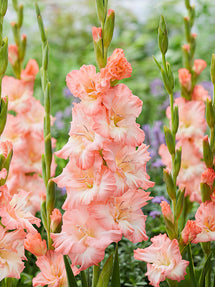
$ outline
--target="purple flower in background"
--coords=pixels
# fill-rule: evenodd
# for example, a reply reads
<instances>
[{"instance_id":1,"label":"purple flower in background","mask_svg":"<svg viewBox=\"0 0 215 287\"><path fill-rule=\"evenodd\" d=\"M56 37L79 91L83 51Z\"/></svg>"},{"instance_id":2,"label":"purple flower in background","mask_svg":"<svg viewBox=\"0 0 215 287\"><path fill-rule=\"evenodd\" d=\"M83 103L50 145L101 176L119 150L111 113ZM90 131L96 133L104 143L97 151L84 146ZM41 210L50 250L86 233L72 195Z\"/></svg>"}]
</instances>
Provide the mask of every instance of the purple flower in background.
<instances>
[{"instance_id":1,"label":"purple flower in background","mask_svg":"<svg viewBox=\"0 0 215 287\"><path fill-rule=\"evenodd\" d=\"M153 218L160 217L161 213L161 212L154 210L156 211L152 211L149 213L149 217L150 216Z\"/></svg>"},{"instance_id":2,"label":"purple flower in background","mask_svg":"<svg viewBox=\"0 0 215 287\"><path fill-rule=\"evenodd\" d=\"M151 92L151 94L155 96L159 96L164 94L164 87L162 81L158 78L156 78L156 79L152 81L150 86Z\"/></svg>"},{"instance_id":3,"label":"purple flower in background","mask_svg":"<svg viewBox=\"0 0 215 287\"><path fill-rule=\"evenodd\" d=\"M59 112L56 112L55 116L56 120L61 120L63 117L63 112L61 111L57 111Z\"/></svg>"},{"instance_id":4,"label":"purple flower in background","mask_svg":"<svg viewBox=\"0 0 215 287\"><path fill-rule=\"evenodd\" d=\"M152 166L157 168L160 167L164 166L164 165L161 159L160 158L158 159L154 162L153 161Z\"/></svg>"},{"instance_id":5,"label":"purple flower in background","mask_svg":"<svg viewBox=\"0 0 215 287\"><path fill-rule=\"evenodd\" d=\"M55 124L55 125L58 130L60 130L64 129L65 125L63 121L59 119L56 119Z\"/></svg>"},{"instance_id":6,"label":"purple flower in background","mask_svg":"<svg viewBox=\"0 0 215 287\"><path fill-rule=\"evenodd\" d=\"M213 86L212 82L206 81L202 82L199 84L201 85L208 91L210 96L212 97L213 95Z\"/></svg>"},{"instance_id":7,"label":"purple flower in background","mask_svg":"<svg viewBox=\"0 0 215 287\"><path fill-rule=\"evenodd\" d=\"M163 196L155 196L152 200L151 202L154 203L160 204L162 201L166 201L168 203L170 202Z\"/></svg>"},{"instance_id":8,"label":"purple flower in background","mask_svg":"<svg viewBox=\"0 0 215 287\"><path fill-rule=\"evenodd\" d=\"M60 189L61 194L62 196L66 194L66 187L64 187Z\"/></svg>"},{"instance_id":9,"label":"purple flower in background","mask_svg":"<svg viewBox=\"0 0 215 287\"><path fill-rule=\"evenodd\" d=\"M64 110L64 115L66 118L71 117L72 113L72 108L73 107L69 106Z\"/></svg>"},{"instance_id":10,"label":"purple flower in background","mask_svg":"<svg viewBox=\"0 0 215 287\"><path fill-rule=\"evenodd\" d=\"M70 98L74 97L70 90L66 87L65 86L63 93L64 97L66 98Z\"/></svg>"}]
</instances>

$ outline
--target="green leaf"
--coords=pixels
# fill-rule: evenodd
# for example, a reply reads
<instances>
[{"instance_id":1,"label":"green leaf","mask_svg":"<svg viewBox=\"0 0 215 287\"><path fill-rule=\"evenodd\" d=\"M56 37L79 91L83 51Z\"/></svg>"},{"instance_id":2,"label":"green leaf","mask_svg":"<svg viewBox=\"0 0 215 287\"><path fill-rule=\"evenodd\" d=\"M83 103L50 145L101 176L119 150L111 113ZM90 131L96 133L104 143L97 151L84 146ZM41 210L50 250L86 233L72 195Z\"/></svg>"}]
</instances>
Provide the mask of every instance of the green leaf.
<instances>
[{"instance_id":1,"label":"green leaf","mask_svg":"<svg viewBox=\"0 0 215 287\"><path fill-rule=\"evenodd\" d=\"M197 287L198 286L196 280L194 267L193 262L192 253L190 244L188 244L187 248L188 252L189 264L190 277L192 284L193 287Z\"/></svg>"},{"instance_id":2,"label":"green leaf","mask_svg":"<svg viewBox=\"0 0 215 287\"><path fill-rule=\"evenodd\" d=\"M69 258L65 255L63 256L64 258L64 262L66 270L68 283L68 287L78 287L78 286L75 279L74 275L69 262L68 259Z\"/></svg>"},{"instance_id":3,"label":"green leaf","mask_svg":"<svg viewBox=\"0 0 215 287\"><path fill-rule=\"evenodd\" d=\"M211 261L212 253L210 253L207 258L206 260L200 276L199 285L199 287L204 287L205 285L205 278L208 270L211 264Z\"/></svg>"},{"instance_id":4,"label":"green leaf","mask_svg":"<svg viewBox=\"0 0 215 287\"><path fill-rule=\"evenodd\" d=\"M111 283L111 287L118 287L122 286L120 284L120 275L119 266L118 249L118 244L116 244L115 253L114 263L113 267L112 278Z\"/></svg>"},{"instance_id":5,"label":"green leaf","mask_svg":"<svg viewBox=\"0 0 215 287\"><path fill-rule=\"evenodd\" d=\"M109 281L110 281L110 277L112 269L113 261L113 254L111 254L104 265L99 277L98 284L97 282L97 287L108 287Z\"/></svg>"}]
</instances>

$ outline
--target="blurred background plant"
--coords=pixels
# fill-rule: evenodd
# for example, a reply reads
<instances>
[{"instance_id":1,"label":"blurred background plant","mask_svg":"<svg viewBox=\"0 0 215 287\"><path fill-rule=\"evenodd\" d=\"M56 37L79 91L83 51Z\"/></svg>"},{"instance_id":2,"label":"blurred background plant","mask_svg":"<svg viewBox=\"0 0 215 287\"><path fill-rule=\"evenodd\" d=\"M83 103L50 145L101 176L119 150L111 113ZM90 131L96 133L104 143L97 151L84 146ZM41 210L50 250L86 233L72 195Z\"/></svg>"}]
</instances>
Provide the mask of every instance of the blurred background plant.
<instances>
[{"instance_id":1,"label":"blurred background plant","mask_svg":"<svg viewBox=\"0 0 215 287\"><path fill-rule=\"evenodd\" d=\"M184 0L139 0L125 1L109 0L110 6L116 10L116 27L110 51L111 53L116 47L124 49L126 57L133 67L132 77L125 81L134 94L141 98L143 102L143 110L138 120L146 134L146 144L150 145L150 151L152 159L148 168L148 173L156 184L152 191L152 196L165 196L165 190L162 178L162 166L157 153L159 145L164 141L163 130L163 125L165 117L165 110L168 104L168 96L160 80L160 76L152 59L153 54L159 60L160 55L157 43L157 30L160 14L164 15L170 29L169 36L169 49L167 55L176 77L178 69L182 66L182 54L181 47L184 43L184 36L183 17L185 13ZM45 20L50 50L49 77L52 83L52 114L56 119L52 132L57 141L57 151L67 142L71 119L71 112L73 104L77 101L66 87L65 79L70 70L78 69L84 64L91 64L96 65L91 34L91 26L98 26L95 4L95 0L63 0L59 1L53 0L40 0L39 3ZM215 23L215 2L210 0L196 0L191 2L196 5L196 20L195 31L198 35L197 42L196 58L203 58L209 65L211 58L211 54L215 52L215 35L214 31ZM120 244L120 254L122 286L149 286L145 277L146 267L144 263L135 261L133 257L134 244L124 239ZM41 48L39 32L37 26L33 0L21 0L25 7L23 29L28 38L28 44L26 62L31 58L36 59L41 65ZM164 231L163 222L159 215L160 207L156 202L160 202L158 197L154 203L149 203L144 209L145 214L149 215L147 221L147 229L149 238ZM9 44L13 43L10 23L15 17L9 3L5 26L6 33L9 34ZM201 77L205 88L211 93L210 74L208 66ZM36 79L35 95L38 99L42 99L40 83L40 74ZM60 208L65 196L63 189L58 195L57 201ZM65 165L65 160L57 159L58 167L57 172L59 173ZM36 272L33 268L30 260L26 265L30 272L25 269L25 273L32 274ZM29 276L25 275L24 280L23 286L31 286ZM142 248L148 245L148 241L137 245ZM12 74L12 70L9 65L7 74ZM163 282L160 286L167 286ZM175 85L179 87L178 81Z\"/></svg>"}]
</instances>

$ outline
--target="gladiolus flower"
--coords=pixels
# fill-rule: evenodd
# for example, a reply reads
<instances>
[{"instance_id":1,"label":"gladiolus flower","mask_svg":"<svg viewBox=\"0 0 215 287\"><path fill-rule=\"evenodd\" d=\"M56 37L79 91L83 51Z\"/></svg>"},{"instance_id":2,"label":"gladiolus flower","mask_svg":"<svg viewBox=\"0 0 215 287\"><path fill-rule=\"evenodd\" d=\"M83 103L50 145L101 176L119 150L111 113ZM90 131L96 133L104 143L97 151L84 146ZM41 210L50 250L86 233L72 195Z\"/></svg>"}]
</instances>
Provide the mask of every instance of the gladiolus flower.
<instances>
[{"instance_id":1,"label":"gladiolus flower","mask_svg":"<svg viewBox=\"0 0 215 287\"><path fill-rule=\"evenodd\" d=\"M28 233L25 240L24 241L24 245L25 249L29 251L36 256L41 256L45 255L47 251L47 247L46 242L45 240L42 240L41 235L37 232L35 233Z\"/></svg>"},{"instance_id":2,"label":"gladiolus flower","mask_svg":"<svg viewBox=\"0 0 215 287\"><path fill-rule=\"evenodd\" d=\"M187 244L194 241L195 240L197 235L201 232L201 228L197 225L195 221L191 220L188 220L185 227L184 228L181 233L181 237L185 245L186 244Z\"/></svg>"},{"instance_id":3,"label":"gladiolus flower","mask_svg":"<svg viewBox=\"0 0 215 287\"><path fill-rule=\"evenodd\" d=\"M182 86L183 87L188 91L192 90L191 89L191 75L189 71L187 69L183 68L181 70L180 68L178 72L179 74L179 79L180 83Z\"/></svg>"},{"instance_id":4,"label":"gladiolus flower","mask_svg":"<svg viewBox=\"0 0 215 287\"><path fill-rule=\"evenodd\" d=\"M207 64L204 60L200 59L196 59L195 61L194 59L194 64L193 68L194 72L198 75L206 68Z\"/></svg>"}]
</instances>

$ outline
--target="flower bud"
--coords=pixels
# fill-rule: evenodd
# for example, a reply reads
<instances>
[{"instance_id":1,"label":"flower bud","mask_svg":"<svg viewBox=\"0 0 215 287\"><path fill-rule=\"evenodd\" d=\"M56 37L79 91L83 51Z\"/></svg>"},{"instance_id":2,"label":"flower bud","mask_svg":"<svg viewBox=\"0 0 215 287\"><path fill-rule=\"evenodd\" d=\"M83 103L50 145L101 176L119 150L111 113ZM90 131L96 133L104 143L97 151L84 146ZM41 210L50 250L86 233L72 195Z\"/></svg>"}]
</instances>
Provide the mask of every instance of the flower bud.
<instances>
[{"instance_id":1,"label":"flower bud","mask_svg":"<svg viewBox=\"0 0 215 287\"><path fill-rule=\"evenodd\" d=\"M11 22L11 25L15 41L16 45L19 46L19 34L18 27L17 23L13 22Z\"/></svg>"},{"instance_id":2,"label":"flower bud","mask_svg":"<svg viewBox=\"0 0 215 287\"><path fill-rule=\"evenodd\" d=\"M51 138L51 134L49 133L45 138L45 158L46 166L50 166L51 165L52 157L52 151Z\"/></svg>"},{"instance_id":3,"label":"flower bud","mask_svg":"<svg viewBox=\"0 0 215 287\"><path fill-rule=\"evenodd\" d=\"M22 36L22 37L20 49L20 60L21 62L24 60L26 49L27 41L27 37L24 33Z\"/></svg>"},{"instance_id":4,"label":"flower bud","mask_svg":"<svg viewBox=\"0 0 215 287\"><path fill-rule=\"evenodd\" d=\"M164 169L163 172L163 176L166 186L167 192L170 198L173 200L176 198L176 192L175 187L172 176L168 171Z\"/></svg>"},{"instance_id":5,"label":"flower bud","mask_svg":"<svg viewBox=\"0 0 215 287\"><path fill-rule=\"evenodd\" d=\"M210 73L211 75L211 80L214 85L215 85L215 54L212 54L211 65Z\"/></svg>"},{"instance_id":6,"label":"flower bud","mask_svg":"<svg viewBox=\"0 0 215 287\"><path fill-rule=\"evenodd\" d=\"M1 102L0 119L0 136L3 132L6 124L7 119L8 103L8 98L6 97L7 98L3 98L0 100Z\"/></svg>"},{"instance_id":7,"label":"flower bud","mask_svg":"<svg viewBox=\"0 0 215 287\"><path fill-rule=\"evenodd\" d=\"M195 20L195 6L193 5L194 6L190 6L189 11L190 26L192 28L193 25Z\"/></svg>"},{"instance_id":8,"label":"flower bud","mask_svg":"<svg viewBox=\"0 0 215 287\"><path fill-rule=\"evenodd\" d=\"M107 12L107 4L108 0L96 0L97 8L98 17L101 23L104 23L106 18Z\"/></svg>"},{"instance_id":9,"label":"flower bud","mask_svg":"<svg viewBox=\"0 0 215 287\"><path fill-rule=\"evenodd\" d=\"M7 10L8 4L8 0L1 0L0 8L0 12L1 16L5 16Z\"/></svg>"},{"instance_id":10,"label":"flower bud","mask_svg":"<svg viewBox=\"0 0 215 287\"><path fill-rule=\"evenodd\" d=\"M201 182L200 185L201 194L202 198L202 202L211 201L212 190L208 184L206 183Z\"/></svg>"},{"instance_id":11,"label":"flower bud","mask_svg":"<svg viewBox=\"0 0 215 287\"><path fill-rule=\"evenodd\" d=\"M36 256L41 256L45 255L47 251L47 247L45 239L43 241L40 234L41 233L35 232L37 233L28 233L25 240L24 241L24 245L25 249L29 251Z\"/></svg>"},{"instance_id":12,"label":"flower bud","mask_svg":"<svg viewBox=\"0 0 215 287\"><path fill-rule=\"evenodd\" d=\"M183 54L183 64L186 69L189 70L191 69L190 64L190 45L188 44L186 44L182 46Z\"/></svg>"},{"instance_id":13,"label":"flower bud","mask_svg":"<svg viewBox=\"0 0 215 287\"><path fill-rule=\"evenodd\" d=\"M15 66L18 60L18 47L15 45L9 45L8 48L8 57L9 61L13 68L14 65Z\"/></svg>"},{"instance_id":14,"label":"flower bud","mask_svg":"<svg viewBox=\"0 0 215 287\"><path fill-rule=\"evenodd\" d=\"M179 118L178 107L177 104L174 108L173 113L173 125L172 130L173 134L177 135L176 134L178 130L179 124Z\"/></svg>"},{"instance_id":15,"label":"flower bud","mask_svg":"<svg viewBox=\"0 0 215 287\"><path fill-rule=\"evenodd\" d=\"M46 203L47 216L51 214L54 208L55 202L55 183L51 180L49 180L47 188L47 192Z\"/></svg>"},{"instance_id":16,"label":"flower bud","mask_svg":"<svg viewBox=\"0 0 215 287\"><path fill-rule=\"evenodd\" d=\"M177 221L179 219L183 209L184 200L185 188L183 191L179 190L178 192L178 196L176 206L176 213L175 215Z\"/></svg>"},{"instance_id":17,"label":"flower bud","mask_svg":"<svg viewBox=\"0 0 215 287\"><path fill-rule=\"evenodd\" d=\"M46 205L46 201L44 201L46 200L42 201L41 208L41 216L43 225L47 232L48 228L47 220Z\"/></svg>"},{"instance_id":18,"label":"flower bud","mask_svg":"<svg viewBox=\"0 0 215 287\"><path fill-rule=\"evenodd\" d=\"M211 150L208 139L208 138L207 134L203 139L203 155L204 161L206 165L208 168L212 168L213 166L213 152Z\"/></svg>"},{"instance_id":19,"label":"flower bud","mask_svg":"<svg viewBox=\"0 0 215 287\"><path fill-rule=\"evenodd\" d=\"M172 71L171 68L170 64L168 62L166 63L167 71L167 75L169 82L171 90L173 91L174 87L174 76Z\"/></svg>"},{"instance_id":20,"label":"flower bud","mask_svg":"<svg viewBox=\"0 0 215 287\"><path fill-rule=\"evenodd\" d=\"M206 118L208 125L210 128L214 128L215 124L215 113L213 108L212 101L208 99L207 98L206 107Z\"/></svg>"},{"instance_id":21,"label":"flower bud","mask_svg":"<svg viewBox=\"0 0 215 287\"><path fill-rule=\"evenodd\" d=\"M169 151L171 155L174 155L175 153L175 144L172 133L170 129L168 127L164 126L164 131L166 143Z\"/></svg>"},{"instance_id":22,"label":"flower bud","mask_svg":"<svg viewBox=\"0 0 215 287\"><path fill-rule=\"evenodd\" d=\"M58 210L60 209L55 208L52 212L51 216L50 214L51 223L50 228L51 226L51 232L54 233L59 233L61 231L62 221L62 215L60 211Z\"/></svg>"},{"instance_id":23,"label":"flower bud","mask_svg":"<svg viewBox=\"0 0 215 287\"><path fill-rule=\"evenodd\" d=\"M5 37L2 42L0 49L0 77L4 77L3 76L7 68L8 62L8 39L9 38Z\"/></svg>"},{"instance_id":24,"label":"flower bud","mask_svg":"<svg viewBox=\"0 0 215 287\"><path fill-rule=\"evenodd\" d=\"M200 75L202 71L206 68L207 64L204 60L200 59L198 59L194 60L194 62L193 71L197 74L195 75Z\"/></svg>"},{"instance_id":25,"label":"flower bud","mask_svg":"<svg viewBox=\"0 0 215 287\"><path fill-rule=\"evenodd\" d=\"M43 180L45 183L46 185L47 183L46 168L45 157L45 156L46 155L42 154L42 176Z\"/></svg>"},{"instance_id":26,"label":"flower bud","mask_svg":"<svg viewBox=\"0 0 215 287\"><path fill-rule=\"evenodd\" d=\"M190 7L190 0L185 0L185 5L188 10Z\"/></svg>"},{"instance_id":27,"label":"flower bud","mask_svg":"<svg viewBox=\"0 0 215 287\"><path fill-rule=\"evenodd\" d=\"M190 26L190 21L189 17L184 17L184 21L185 31L186 39L188 43L191 41L191 38L190 29L191 31Z\"/></svg>"},{"instance_id":28,"label":"flower bud","mask_svg":"<svg viewBox=\"0 0 215 287\"><path fill-rule=\"evenodd\" d=\"M173 174L175 178L178 176L180 170L181 164L181 157L182 149L180 146L180 148L176 150L175 155L175 157L173 165Z\"/></svg>"},{"instance_id":29,"label":"flower bud","mask_svg":"<svg viewBox=\"0 0 215 287\"><path fill-rule=\"evenodd\" d=\"M158 31L158 40L159 48L162 54L166 54L168 47L168 37L167 28L164 17L161 14L160 19L160 21Z\"/></svg>"},{"instance_id":30,"label":"flower bud","mask_svg":"<svg viewBox=\"0 0 215 287\"><path fill-rule=\"evenodd\" d=\"M13 7L17 12L18 8L18 0L12 0Z\"/></svg>"},{"instance_id":31,"label":"flower bud","mask_svg":"<svg viewBox=\"0 0 215 287\"><path fill-rule=\"evenodd\" d=\"M176 238L177 237L175 229L174 219L172 211L169 204L165 201L162 201L160 205L162 210L164 220L167 232L170 239Z\"/></svg>"},{"instance_id":32,"label":"flower bud","mask_svg":"<svg viewBox=\"0 0 215 287\"><path fill-rule=\"evenodd\" d=\"M110 9L109 8L107 15L104 27L103 35L104 33L103 39L103 43L104 47L108 48L111 42L113 35L115 19L115 14L114 10Z\"/></svg>"},{"instance_id":33,"label":"flower bud","mask_svg":"<svg viewBox=\"0 0 215 287\"><path fill-rule=\"evenodd\" d=\"M197 34L193 33L192 35L191 33L191 41L190 39L191 46L191 50L190 54L191 58L192 59L194 55L196 47L196 40Z\"/></svg>"},{"instance_id":34,"label":"flower bud","mask_svg":"<svg viewBox=\"0 0 215 287\"><path fill-rule=\"evenodd\" d=\"M18 11L18 21L17 26L18 24L18 28L22 28L21 27L23 23L23 5L20 5Z\"/></svg>"},{"instance_id":35,"label":"flower bud","mask_svg":"<svg viewBox=\"0 0 215 287\"><path fill-rule=\"evenodd\" d=\"M106 61L103 56L102 38L102 29L101 27L97 28L98 27L92 27L92 31L94 47L94 50L97 63L100 69L105 67L106 65Z\"/></svg>"},{"instance_id":36,"label":"flower bud","mask_svg":"<svg viewBox=\"0 0 215 287\"><path fill-rule=\"evenodd\" d=\"M40 31L42 41L44 44L47 40L45 31L42 19L40 12L40 10L38 5L36 2L35 7L36 5L36 11L38 24Z\"/></svg>"}]
</instances>

